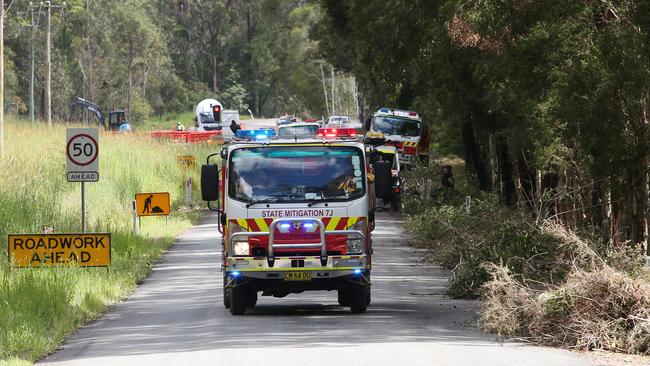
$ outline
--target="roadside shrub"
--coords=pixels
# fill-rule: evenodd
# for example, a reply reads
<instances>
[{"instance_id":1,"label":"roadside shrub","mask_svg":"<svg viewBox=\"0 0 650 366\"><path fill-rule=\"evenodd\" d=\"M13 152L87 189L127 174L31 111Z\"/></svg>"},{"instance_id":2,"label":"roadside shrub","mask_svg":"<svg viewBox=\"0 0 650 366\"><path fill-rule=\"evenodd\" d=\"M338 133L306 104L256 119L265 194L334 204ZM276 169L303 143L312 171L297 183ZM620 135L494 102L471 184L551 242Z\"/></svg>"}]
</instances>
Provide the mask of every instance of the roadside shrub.
<instances>
[{"instance_id":1,"label":"roadside shrub","mask_svg":"<svg viewBox=\"0 0 650 366\"><path fill-rule=\"evenodd\" d=\"M428 208L424 212L411 216L407 224L409 230L430 249L430 257L454 272L449 289L449 295L456 298L475 298L479 296L482 285L491 278L483 263L491 263L507 266L516 277L537 281L549 281L554 282L562 279L563 268L557 266L554 260L558 243L555 238L528 224L519 214L498 204L495 199L488 196L485 200L475 199L470 216L466 213L464 207L446 205Z\"/></svg>"},{"instance_id":2,"label":"roadside shrub","mask_svg":"<svg viewBox=\"0 0 650 366\"><path fill-rule=\"evenodd\" d=\"M602 349L612 351L650 355L650 285L643 280L633 278L606 265L590 271L578 269L569 274L565 283L557 287L544 290L536 290L523 284L512 277L505 266L490 266L490 275L494 278L484 286L485 305L481 318L482 329L504 336L524 338L542 344L561 346L577 349Z\"/></svg>"},{"instance_id":3,"label":"roadside shrub","mask_svg":"<svg viewBox=\"0 0 650 366\"><path fill-rule=\"evenodd\" d=\"M552 221L544 222L517 209L503 205L494 196L474 193L470 214L465 211L464 194L454 193L442 197L421 193L430 171L420 168L419 172L410 177L416 192L406 200L407 229L414 234L413 245L429 249L428 258L451 270L453 274L447 294L456 298L481 298L485 301L479 324L484 330L495 333L500 337L516 337L541 344L578 349L602 349L612 351L650 355L650 284L640 248L634 249L626 245L616 248L609 247L594 229L587 227L578 232Z\"/></svg>"}]
</instances>

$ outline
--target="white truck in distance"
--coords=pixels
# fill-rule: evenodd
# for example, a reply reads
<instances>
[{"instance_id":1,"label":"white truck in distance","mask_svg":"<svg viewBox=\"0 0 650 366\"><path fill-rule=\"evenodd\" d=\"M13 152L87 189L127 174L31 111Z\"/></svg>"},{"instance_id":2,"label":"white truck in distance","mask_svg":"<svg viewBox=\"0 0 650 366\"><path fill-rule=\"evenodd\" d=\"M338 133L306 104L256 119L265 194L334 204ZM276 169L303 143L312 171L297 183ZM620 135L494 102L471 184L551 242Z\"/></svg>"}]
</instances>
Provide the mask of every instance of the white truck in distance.
<instances>
[{"instance_id":1,"label":"white truck in distance","mask_svg":"<svg viewBox=\"0 0 650 366\"><path fill-rule=\"evenodd\" d=\"M232 136L233 134L229 127L233 120L238 124L240 124L240 116L238 110L224 110L222 104L218 101L214 99L204 99L195 107L195 115L194 117L196 130L201 131L211 131L218 130L222 131L223 136Z\"/></svg>"}]
</instances>

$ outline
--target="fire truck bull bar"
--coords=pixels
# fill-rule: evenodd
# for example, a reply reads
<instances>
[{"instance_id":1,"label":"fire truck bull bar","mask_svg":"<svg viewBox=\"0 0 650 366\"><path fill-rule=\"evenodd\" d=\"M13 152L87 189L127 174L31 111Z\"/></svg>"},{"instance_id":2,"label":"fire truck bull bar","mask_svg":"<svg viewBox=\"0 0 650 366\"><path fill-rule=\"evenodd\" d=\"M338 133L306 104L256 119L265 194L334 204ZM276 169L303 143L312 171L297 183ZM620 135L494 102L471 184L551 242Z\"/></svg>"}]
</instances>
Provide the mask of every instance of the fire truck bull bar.
<instances>
[{"instance_id":1,"label":"fire truck bull bar","mask_svg":"<svg viewBox=\"0 0 650 366\"><path fill-rule=\"evenodd\" d=\"M314 218L285 218L273 220L269 227L269 232L241 232L233 233L229 239L229 248L233 248L233 245L236 239L243 237L247 238L252 237L265 236L269 235L267 261L269 267L274 267L275 261L274 248L321 248L320 262L322 266L326 266L328 262L328 258L326 238L327 235L337 235L356 236L361 239L365 239L366 235L362 232L358 230L337 230L325 231L325 226L322 220ZM318 226L320 235L320 243L275 244L275 230L277 226L283 223L294 223L297 222L307 222L316 224Z\"/></svg>"}]
</instances>

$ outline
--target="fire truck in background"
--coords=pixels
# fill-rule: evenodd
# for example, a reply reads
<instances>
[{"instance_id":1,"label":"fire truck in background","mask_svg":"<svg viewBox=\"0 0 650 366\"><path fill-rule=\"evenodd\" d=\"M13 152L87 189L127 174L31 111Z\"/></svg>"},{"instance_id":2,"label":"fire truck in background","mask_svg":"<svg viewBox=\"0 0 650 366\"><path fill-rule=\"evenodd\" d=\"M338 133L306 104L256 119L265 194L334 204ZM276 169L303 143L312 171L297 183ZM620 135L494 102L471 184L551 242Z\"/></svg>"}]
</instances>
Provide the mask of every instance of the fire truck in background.
<instances>
[{"instance_id":1,"label":"fire truck in background","mask_svg":"<svg viewBox=\"0 0 650 366\"><path fill-rule=\"evenodd\" d=\"M389 145L397 146L399 153L400 163L406 167L413 166L419 161L428 165L429 155L430 133L417 112L386 108L382 108L374 114L372 119L367 122L365 128L368 131L374 131L383 133Z\"/></svg>"},{"instance_id":2,"label":"fire truck in background","mask_svg":"<svg viewBox=\"0 0 650 366\"><path fill-rule=\"evenodd\" d=\"M375 188L385 193L391 190L391 167L388 162L378 161L371 167L367 158L365 145L354 129L321 130L318 136L277 138L273 129L261 130L240 130L220 152L209 156L207 164L202 167L201 182L202 197L219 216L219 230L223 235L222 241L224 306L234 315L244 314L247 308L256 306L259 292L264 296L284 297L290 294L313 290L337 291L339 305L350 307L353 313L364 313L371 300L370 277L372 262L372 244L371 235L375 222ZM220 159L220 166L210 161Z\"/></svg>"}]
</instances>

